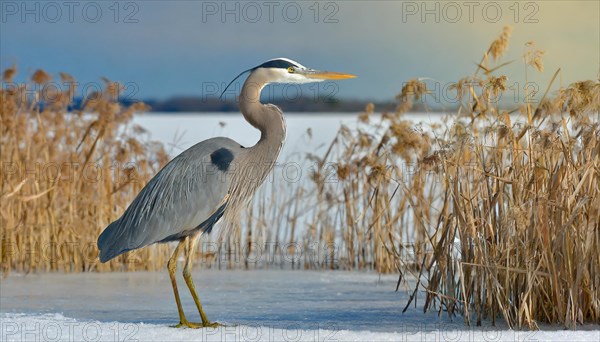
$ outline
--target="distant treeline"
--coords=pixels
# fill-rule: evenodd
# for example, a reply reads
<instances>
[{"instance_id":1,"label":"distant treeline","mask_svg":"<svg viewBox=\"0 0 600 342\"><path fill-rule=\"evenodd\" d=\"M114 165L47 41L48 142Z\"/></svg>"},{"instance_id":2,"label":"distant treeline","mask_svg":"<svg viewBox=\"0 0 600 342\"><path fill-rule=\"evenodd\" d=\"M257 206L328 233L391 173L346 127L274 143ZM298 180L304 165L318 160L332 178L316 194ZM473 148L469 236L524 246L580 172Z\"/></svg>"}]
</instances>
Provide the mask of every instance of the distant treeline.
<instances>
[{"instance_id":1,"label":"distant treeline","mask_svg":"<svg viewBox=\"0 0 600 342\"><path fill-rule=\"evenodd\" d=\"M397 103L392 101L377 101L346 99L333 99L329 98L315 99L311 97L306 98L288 99L277 99L262 101L264 103L271 103L276 105L286 112L337 112L350 113L363 112L369 103L373 103L375 112L387 112L396 110ZM129 106L135 103L141 102L145 104L149 107L151 112L239 112L239 107L236 101L230 100L223 100L216 98L207 98L188 96L177 96L165 100L147 99L140 99L120 98L118 102L125 106ZM422 103L414 103L413 112L430 112L447 111L452 108L443 108L439 106ZM74 98L72 103L69 105L68 110L81 110L85 105L85 101L81 98ZM40 100L39 106L42 110L47 104Z\"/></svg>"},{"instance_id":2,"label":"distant treeline","mask_svg":"<svg viewBox=\"0 0 600 342\"><path fill-rule=\"evenodd\" d=\"M238 112L239 108L237 102L230 100L223 100L216 98L188 97L175 97L164 100L148 100L142 101L151 107L151 111L158 112ZM283 110L289 112L362 112L370 101L362 100L315 99L311 97L306 98L288 99L276 99L267 101L278 106ZM386 108L393 109L394 103L376 103L377 107L383 110Z\"/></svg>"}]
</instances>

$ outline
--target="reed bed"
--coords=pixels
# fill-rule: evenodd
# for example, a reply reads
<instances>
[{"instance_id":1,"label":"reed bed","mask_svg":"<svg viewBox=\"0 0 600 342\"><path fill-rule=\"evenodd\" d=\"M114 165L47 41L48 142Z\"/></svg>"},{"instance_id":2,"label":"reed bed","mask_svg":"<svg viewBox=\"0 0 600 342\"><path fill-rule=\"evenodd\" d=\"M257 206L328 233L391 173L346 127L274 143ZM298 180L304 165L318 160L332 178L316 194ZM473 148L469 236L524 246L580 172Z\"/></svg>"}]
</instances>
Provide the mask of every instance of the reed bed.
<instances>
[{"instance_id":1,"label":"reed bed","mask_svg":"<svg viewBox=\"0 0 600 342\"><path fill-rule=\"evenodd\" d=\"M163 267L164 256L168 254L167 245L149 249L107 265L101 265L97 260L96 238L105 226L120 215L135 195L169 158L162 145L136 138L143 129L129 125L134 113L146 110L144 104L135 104L124 108L117 100L122 87L117 83L106 80L103 91L90 94L84 101L82 110L69 110L77 91L75 79L63 73L55 84L68 85L67 89L60 90L55 86L44 86L53 83L51 76L41 70L36 71L28 84L12 83L16 67L4 71L0 110L1 116L1 153L2 159L0 194L2 200L0 258L2 272L5 276L10 272L53 271L76 272L93 270L102 271L114 269L117 263L126 263L129 270L152 270Z\"/></svg>"},{"instance_id":2,"label":"reed bed","mask_svg":"<svg viewBox=\"0 0 600 342\"><path fill-rule=\"evenodd\" d=\"M339 242L340 264L345 268L372 268L380 272L400 272L398 287L411 277L417 282L405 310L424 292L424 309L461 315L468 324L501 317L512 327L536 329L537 322L558 323L570 328L588 322L600 323L600 147L600 84L599 80L578 82L559 89L552 98L549 91L561 70L557 70L539 102L527 101L502 107L496 99L507 91L507 78L500 73L505 63L498 62L509 44L510 28L505 28L500 37L491 44L473 75L456 82L454 89L461 100L459 109L442 124L416 125L403 117L414 103L429 93L426 83L415 79L406 83L397 98L398 104L395 110L375 118L370 107L361 117L363 124L354 129L342 127L330 151L338 151L321 158L320 163L335 162L339 182L329 186L316 178L316 195L321 206L316 211L318 238ZM525 68L543 72L542 51L529 42L522 60Z\"/></svg>"},{"instance_id":3,"label":"reed bed","mask_svg":"<svg viewBox=\"0 0 600 342\"><path fill-rule=\"evenodd\" d=\"M355 127L342 126L324 155L306 157L317 165L311 183L275 193L292 194L278 200L274 194L268 203L259 202L248 225L247 240L266 232L277 234L271 227L287 226L286 235L276 235L278 241L296 247L300 241L306 258L311 244L319 248L319 259L303 260L304 268L372 269L378 272L399 272L398 288L403 285L412 293L405 309L416 302L417 296L424 296L424 309L462 316L468 324L481 324L482 320L503 318L511 327L536 329L538 322L561 324L571 329L582 323L600 323L600 120L600 80L580 81L564 87L554 84L561 74L558 69L535 102L530 94L510 103L497 101L512 95L502 70L507 64L500 61L508 47L511 29L507 26L484 54L474 73L452 85L461 106L441 122L416 124L405 117L413 105L431 94L424 81L416 79L406 82L397 98L396 108L380 115L373 114L373 106L368 106ZM527 73L544 71L543 52L532 43L527 43L522 60Z\"/></svg>"},{"instance_id":4,"label":"reed bed","mask_svg":"<svg viewBox=\"0 0 600 342\"><path fill-rule=\"evenodd\" d=\"M354 127L342 126L324 154L304 156L297 163L315 166L308 181L298 183L266 182L251 205L226 236L200 244L197 257L201 258L200 267L236 268L273 267L308 269L366 269L399 274L398 288L403 287L412 293L406 309L422 296L424 309L463 317L468 324L480 324L483 319L504 319L511 327L536 329L538 322L561 324L571 329L582 323L600 323L600 80L580 81L564 87L558 84L558 69L539 100L501 103L495 99L511 96L501 59L509 45L511 30L507 27L485 52L474 73L452 85L461 105L440 122L416 124L406 118L406 113L430 93L424 80L414 79L405 83L396 99L397 107L377 115L369 104ZM23 94L29 87L49 82L49 76L39 70L29 84L2 90L2 173L0 191L2 198L2 241L0 253L3 275L13 271L97 271L155 269L164 268L169 246L157 245L131 252L103 266L97 262L95 244L99 232L123 210L150 177L169 159L162 145L141 139L141 128L130 125L132 113L146 109L139 103L126 108L117 103L119 85L107 81L104 91L86 100L83 111L68 110L74 88L59 94L49 101L38 93L28 97ZM28 172L27 165L51 165L76 164L71 177L40 177L44 173ZM530 42L522 58L526 72L544 72L543 52ZM85 166L91 163L102 176L90 183ZM4 82L11 82L15 69L4 72Z\"/></svg>"}]
</instances>

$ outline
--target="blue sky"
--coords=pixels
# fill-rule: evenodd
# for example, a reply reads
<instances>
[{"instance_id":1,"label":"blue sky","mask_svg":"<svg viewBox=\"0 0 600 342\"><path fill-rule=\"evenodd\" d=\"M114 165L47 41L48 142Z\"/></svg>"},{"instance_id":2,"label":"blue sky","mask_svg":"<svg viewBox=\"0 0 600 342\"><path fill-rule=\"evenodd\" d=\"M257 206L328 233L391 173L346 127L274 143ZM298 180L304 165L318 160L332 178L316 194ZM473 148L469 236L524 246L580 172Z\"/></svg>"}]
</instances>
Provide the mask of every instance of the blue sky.
<instances>
[{"instance_id":1,"label":"blue sky","mask_svg":"<svg viewBox=\"0 0 600 342\"><path fill-rule=\"evenodd\" d=\"M16 62L21 78L29 76L40 67L54 75L62 71L70 73L83 83L98 82L102 76L130 85L130 91L140 98L166 98L176 95L207 95L216 85L219 89L241 71L275 57L287 57L314 68L354 73L359 78L338 83L333 90L337 97L382 100L391 99L400 89L404 81L416 77L428 77L444 85L472 73L482 54L507 24L514 28L509 51L502 61L519 60L503 70L511 83L524 81L522 59L525 43L532 40L546 52L544 59L546 70L543 74L529 71L529 79L544 88L558 67L562 68L561 83L597 78L600 67L600 7L597 1L497 1L493 2L351 1L226 2L214 1L11 1L1 0L0 65L3 69ZM332 89L321 87L302 90L327 93Z\"/></svg>"}]
</instances>

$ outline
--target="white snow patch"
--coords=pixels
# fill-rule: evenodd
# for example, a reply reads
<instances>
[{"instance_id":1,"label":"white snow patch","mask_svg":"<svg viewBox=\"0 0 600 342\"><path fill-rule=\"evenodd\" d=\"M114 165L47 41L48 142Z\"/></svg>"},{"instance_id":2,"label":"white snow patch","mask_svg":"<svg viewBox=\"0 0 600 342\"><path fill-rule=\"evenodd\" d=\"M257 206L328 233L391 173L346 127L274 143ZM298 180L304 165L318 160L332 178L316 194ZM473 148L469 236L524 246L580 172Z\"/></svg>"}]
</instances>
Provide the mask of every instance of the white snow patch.
<instances>
[{"instance_id":1,"label":"white snow patch","mask_svg":"<svg viewBox=\"0 0 600 342\"><path fill-rule=\"evenodd\" d=\"M523 331L476 329L462 330L444 330L419 329L419 325L408 326L404 332L382 332L339 330L317 327L309 323L296 323L286 329L263 326L233 325L216 328L194 329L179 329L164 325L139 323L81 321L58 314L31 315L19 314L2 314L0 340L5 341L237 341L443 341L599 341L600 331Z\"/></svg>"}]
</instances>

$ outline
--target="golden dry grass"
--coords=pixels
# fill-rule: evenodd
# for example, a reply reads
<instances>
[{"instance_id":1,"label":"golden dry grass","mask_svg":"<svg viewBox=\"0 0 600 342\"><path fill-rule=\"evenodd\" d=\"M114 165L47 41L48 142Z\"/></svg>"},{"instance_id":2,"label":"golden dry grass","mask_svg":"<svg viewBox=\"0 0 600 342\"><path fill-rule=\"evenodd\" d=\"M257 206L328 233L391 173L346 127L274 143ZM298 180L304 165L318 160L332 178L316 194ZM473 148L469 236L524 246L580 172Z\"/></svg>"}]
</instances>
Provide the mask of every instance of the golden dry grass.
<instances>
[{"instance_id":1,"label":"golden dry grass","mask_svg":"<svg viewBox=\"0 0 600 342\"><path fill-rule=\"evenodd\" d=\"M10 272L51 271L77 272L91 270L136 269L155 269L163 266L159 261L168 252L165 247L155 250L142 251L136 255L104 265L98 263L95 242L98 235L107 224L120 215L126 206L147 181L169 159L161 145L138 140L127 128L134 113L145 110L145 105L137 104L124 108L116 101L121 88L119 84L107 81L103 92L90 95L85 101L83 111L68 111L76 90L72 77L61 73L61 84L70 84L67 90L55 91L57 87L43 87L52 77L40 69L31 76L31 83L3 87L0 96L2 165L0 177L2 243L0 247L1 268L4 276ZM17 70L13 67L4 72L4 82L10 83Z\"/></svg>"},{"instance_id":2,"label":"golden dry grass","mask_svg":"<svg viewBox=\"0 0 600 342\"><path fill-rule=\"evenodd\" d=\"M497 74L504 64L494 65L489 62L488 52L497 60L507 48L510 30L505 29L500 38L493 42L474 75L457 82L454 86L462 103L451 124L435 124L423 129L404 119L402 114L410 109L413 102L428 93L426 85L417 79L407 82L399 95L396 111L375 118L367 112L360 117L365 126L379 128L380 134L371 135L366 127L351 131L343 126L336 142L342 151L335 155L340 183L326 191L339 202L330 208L339 219L339 225L323 227L342 241L341 251L350 268L369 264L380 273L395 270L400 273L399 285L411 275L418 281L407 307L421 291L425 291L424 309L463 315L467 323L479 323L485 318L494 320L500 315L512 327L537 328L537 322L559 323L571 328L586 322L600 323L600 133L600 84L599 80L578 82L558 90L555 97L549 99L547 91L537 106L530 102L514 104L514 108L501 108L493 99L506 91L506 77ZM542 52L532 49L530 45L524 56L524 64L543 72ZM521 118L522 124L512 123L514 118Z\"/></svg>"}]
</instances>

